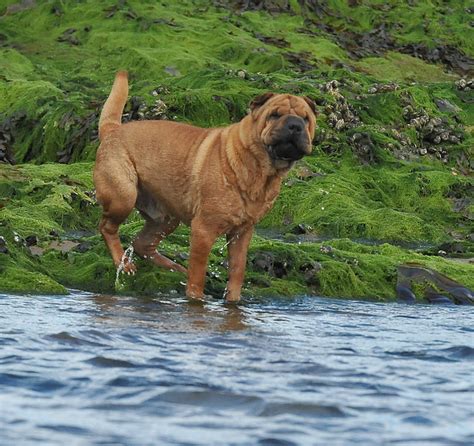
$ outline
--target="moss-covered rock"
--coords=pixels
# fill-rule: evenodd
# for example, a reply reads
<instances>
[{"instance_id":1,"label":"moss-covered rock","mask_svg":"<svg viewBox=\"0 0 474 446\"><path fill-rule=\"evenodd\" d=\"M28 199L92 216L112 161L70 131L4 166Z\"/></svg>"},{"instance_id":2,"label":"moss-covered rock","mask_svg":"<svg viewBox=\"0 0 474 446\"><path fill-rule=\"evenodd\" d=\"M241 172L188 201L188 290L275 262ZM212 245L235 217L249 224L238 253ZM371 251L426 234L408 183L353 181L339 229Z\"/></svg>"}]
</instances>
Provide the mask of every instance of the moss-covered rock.
<instances>
[{"instance_id":1,"label":"moss-covered rock","mask_svg":"<svg viewBox=\"0 0 474 446\"><path fill-rule=\"evenodd\" d=\"M5 291L26 292L65 292L65 286L99 292L121 292L152 293L175 290L183 292L185 278L182 274L159 269L137 258L138 272L135 276L116 276L116 272L104 243L96 231L100 211L91 192L92 163L76 163L69 165L56 164L4 166L0 176L0 189L4 198L0 212L0 233L5 238L6 252L0 254L1 289ZM295 236L286 242L275 239L274 233L263 232L254 237L248 259L248 271L244 292L249 295L277 295L318 294L337 297L355 297L385 300L395 299L396 269L400 263L414 261L436 269L468 286L474 286L473 266L423 254L387 244L359 243L346 239L306 242L303 236ZM217 242L211 255L207 290L209 294L220 295L225 288L226 274L226 242L222 239ZM160 251L186 265L189 240L189 228L182 227L160 244ZM133 214L121 228L122 243L128 246L143 224L137 214ZM286 187L281 202L285 201L296 186ZM306 209L307 203L295 203L292 210ZM277 218L281 209L278 205L268 219ZM297 196L301 197L304 189L317 189L304 184ZM386 217L380 212L379 221ZM306 215L305 221L312 220Z\"/></svg>"},{"instance_id":2,"label":"moss-covered rock","mask_svg":"<svg viewBox=\"0 0 474 446\"><path fill-rule=\"evenodd\" d=\"M91 173L97 145L97 119L117 69L130 70L131 94L123 119L174 119L202 126L217 126L240 120L253 96L269 90L309 95L316 101L320 112L314 154L298 164L287 180L273 211L264 219L251 246L245 293L254 295L315 293L330 296L390 299L395 297L396 266L405 261L418 261L472 287L473 265L444 259L440 255L470 258L474 256L473 215L474 103L472 99L472 81L461 77L472 76L474 51L472 35L472 9L467 1L420 2L270 1L261 2L213 1L154 2L137 0L96 2L90 0L19 3L9 2L0 7L0 161L17 162L15 167L0 163L0 234L6 240L0 254L0 289L18 292L65 292L65 286L98 291L151 292L183 289L183 276L157 269L138 259L139 275L116 279L110 258L96 228L100 212L95 202ZM210 261L208 293L219 294L225 288L225 242L217 243ZM162 251L186 265L189 230L181 228L163 243ZM128 245L143 223L133 214L121 231L124 244Z\"/></svg>"}]
</instances>

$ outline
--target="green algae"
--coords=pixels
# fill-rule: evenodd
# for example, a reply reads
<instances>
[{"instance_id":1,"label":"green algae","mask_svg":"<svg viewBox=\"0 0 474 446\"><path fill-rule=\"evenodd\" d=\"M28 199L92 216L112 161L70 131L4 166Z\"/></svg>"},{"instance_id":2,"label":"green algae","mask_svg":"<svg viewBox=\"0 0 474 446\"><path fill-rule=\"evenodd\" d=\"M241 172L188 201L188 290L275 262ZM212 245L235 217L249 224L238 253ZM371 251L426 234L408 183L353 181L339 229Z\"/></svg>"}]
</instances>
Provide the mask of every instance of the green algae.
<instances>
[{"instance_id":1,"label":"green algae","mask_svg":"<svg viewBox=\"0 0 474 446\"><path fill-rule=\"evenodd\" d=\"M440 43L460 47L469 55L474 56L473 32L470 22L470 17L467 11L472 4L467 0L426 1L408 2L373 0L365 2L349 2L342 0L328 0L323 6L326 13L322 20L340 30L349 30L355 32L369 32L383 23L394 39L401 44L422 43L432 47Z\"/></svg>"},{"instance_id":2,"label":"green algae","mask_svg":"<svg viewBox=\"0 0 474 446\"><path fill-rule=\"evenodd\" d=\"M4 50L11 60L3 61L8 67L5 81L0 83L0 115L24 114L26 123L15 135L15 154L17 161L36 160L40 162L58 160L57 153L66 146L76 144L72 160L93 159L94 154L89 141L94 129L89 129L81 140L71 141L71 135L81 124L81 119L97 111L97 105L105 99L114 73L119 68L130 69L132 81L137 78L136 94L151 102L150 92L158 85L164 85L172 91L171 105L179 118L201 125L219 125L242 116L250 99L258 90L248 91L243 80L234 75L234 79L222 74L223 69L241 69L263 72L273 72L287 65L283 57L275 52L260 52L261 43L244 31L237 37L226 32L216 37L215 28L238 29L233 25L222 22L222 13L208 14L203 19L202 14L180 16L183 23L170 26L175 15L162 6L150 3L132 2L108 20L103 18L108 5L98 8L90 2L82 4L63 4L61 16L54 16L47 5L39 5L31 10L2 18L2 25L6 35L21 47L21 51ZM139 16L155 17L165 24L155 24L146 30L138 32L136 20L127 19L125 14L131 9ZM79 33L80 46L57 41L63 31L72 27ZM239 103L230 117L225 103ZM216 99L216 92L224 93L225 101ZM170 68L179 74L174 78L166 72ZM30 24L31 14L38 15L39 19ZM19 31L28 21L28 33ZM100 53L107 54L107 58L97 57Z\"/></svg>"},{"instance_id":3,"label":"green algae","mask_svg":"<svg viewBox=\"0 0 474 446\"><path fill-rule=\"evenodd\" d=\"M180 273L165 271L137 258L138 273L134 276L120 276L120 288L115 287L115 269L101 237L95 234L99 215L99 208L88 195L91 185L92 163L78 163L69 165L48 164L40 166L26 165L2 169L1 193L7 197L0 212L0 227L10 252L0 256L0 268L2 276L1 289L6 291L25 292L36 290L40 292L65 292L64 286L98 292L116 292L146 294L171 291L183 294L185 277ZM315 294L338 297L358 297L384 301L395 299L396 268L403 262L414 261L436 269L468 286L473 286L473 266L422 254L388 244L369 245L344 239L313 243L288 243L261 236L255 236L250 249L244 293L249 296ZM221 237L216 244L210 258L209 276L206 292L213 295L222 295L227 274L224 262L226 254L225 240ZM160 245L160 251L186 266L189 241L189 228L181 227ZM121 228L121 236L124 246L128 246L144 224L135 212ZM283 273L276 274L259 269L253 260L266 252L275 264L283 265ZM72 249L62 252L50 244L58 238L62 240L73 239L88 245L85 250ZM44 251L41 255L33 254L23 240L32 233L38 237L38 244ZM43 212L37 212L33 221L25 218L27 211L43 204ZM320 267L309 282L306 273L318 263ZM282 199L291 190L293 186L284 190ZM51 234L50 230L57 230L60 234ZM76 235L79 229L83 234Z\"/></svg>"},{"instance_id":4,"label":"green algae","mask_svg":"<svg viewBox=\"0 0 474 446\"><path fill-rule=\"evenodd\" d=\"M23 79L27 78L34 73L34 66L29 59L16 50L7 48L2 48L0 51L0 69L3 78L8 80Z\"/></svg>"},{"instance_id":5,"label":"green algae","mask_svg":"<svg viewBox=\"0 0 474 446\"><path fill-rule=\"evenodd\" d=\"M368 57L354 64L359 70L372 76L379 81L414 82L441 82L458 78L451 74L445 73L441 67L426 63L419 59L411 56L394 52L388 52L383 58L379 57Z\"/></svg>"},{"instance_id":6,"label":"green algae","mask_svg":"<svg viewBox=\"0 0 474 446\"><path fill-rule=\"evenodd\" d=\"M442 166L419 166L419 170L412 164L399 165L393 164L380 167L359 166L355 167L350 159L344 159L336 171L326 170L320 164L324 156L320 153L309 159L305 162L321 175L306 181L291 182L289 187L284 188L272 212L261 223L267 227L280 227L289 222L293 225L308 224L316 228L317 233L323 236L364 238L389 241L398 243L409 242L439 243L449 238L449 231L456 225L463 223L464 217L453 210L452 204L447 196L452 188L459 187L467 191L473 180L445 170Z\"/></svg>"},{"instance_id":7,"label":"green algae","mask_svg":"<svg viewBox=\"0 0 474 446\"><path fill-rule=\"evenodd\" d=\"M18 233L22 238L32 234L42 237L47 235L52 231L60 231L87 228L78 216L97 219L99 215L99 210L91 205L95 204L91 197L92 183L91 173L92 165L79 163L66 166L55 164L45 164L40 167L26 164L18 167L2 166L0 173L0 190L6 199L4 206L0 211L0 227L8 231Z\"/></svg>"},{"instance_id":8,"label":"green algae","mask_svg":"<svg viewBox=\"0 0 474 446\"><path fill-rule=\"evenodd\" d=\"M73 147L67 161L93 160L95 149L94 138L98 107L105 99L114 73L120 67L131 71L133 93L151 105L153 98L149 93L159 85L167 91L160 97L171 105L175 117L198 125L219 125L242 118L250 97L268 88L291 91L291 84L297 83L299 92L317 96L314 82L303 81L306 75L295 72L294 64L287 60L286 53L301 54L315 68L311 70L313 79L318 79L318 76L356 78L357 76L343 69L338 75L331 64L344 62L359 67L371 76L358 76L358 82L373 83L372 74L377 80L406 80L440 81L452 78L438 67L407 55L388 51L383 57L368 58L352 63L343 48L320 30L316 35L301 34L306 25L305 14L275 14L270 20L266 12L248 12L229 16L227 9L215 9L205 2L180 2L165 6L157 2L103 2L99 6L93 2L62 2L52 8L50 4L35 5L32 9L1 17L5 48L3 66L6 68L1 84L0 115L11 116L14 113L25 113L24 121L15 134L15 155L18 162L36 160L42 162L60 160L63 149ZM392 3L386 11L382 3L373 2L373 5L347 6L346 2L328 2L324 7L329 12L324 18L327 23L356 31L366 31L382 20L395 20L398 15L405 24L407 13L413 22L429 13L432 22L445 20L441 14L450 6L464 27L466 21L459 12L462 9L450 5L441 7L429 5L404 8ZM280 37L290 46L281 48L259 40L259 35ZM442 35L449 43L453 32L457 32L456 21L450 18L451 26ZM226 74L230 70L246 70L246 78ZM65 32L78 38L74 44L62 37ZM344 22L344 13L352 18ZM463 45L468 39L457 41ZM295 4L293 10L301 12ZM17 98L13 104L9 97Z\"/></svg>"},{"instance_id":9,"label":"green algae","mask_svg":"<svg viewBox=\"0 0 474 446\"><path fill-rule=\"evenodd\" d=\"M470 5L469 1L461 0L462 1L451 0L443 2L417 2L409 8L401 8L393 9L388 16L389 20L401 25L395 33L396 39L403 43L424 43L429 46L433 46L438 42L443 42L457 46L462 48L467 54L474 55L473 34L472 28L469 24L469 15L465 12Z\"/></svg>"},{"instance_id":10,"label":"green algae","mask_svg":"<svg viewBox=\"0 0 474 446\"><path fill-rule=\"evenodd\" d=\"M66 288L49 277L48 276L37 271L32 271L22 268L15 264L13 265L4 265L2 260L0 260L0 271L2 278L2 282L0 287L2 292L14 293L55 294L67 294L68 292Z\"/></svg>"}]
</instances>

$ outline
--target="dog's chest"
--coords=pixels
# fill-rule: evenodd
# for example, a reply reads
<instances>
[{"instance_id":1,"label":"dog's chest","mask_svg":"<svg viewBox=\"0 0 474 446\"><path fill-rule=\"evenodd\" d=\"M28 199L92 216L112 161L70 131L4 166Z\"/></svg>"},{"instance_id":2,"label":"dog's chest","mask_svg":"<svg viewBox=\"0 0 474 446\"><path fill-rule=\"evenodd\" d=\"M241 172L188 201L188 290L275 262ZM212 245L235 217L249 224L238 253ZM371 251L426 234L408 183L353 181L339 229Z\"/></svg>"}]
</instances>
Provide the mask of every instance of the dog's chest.
<instances>
[{"instance_id":1,"label":"dog's chest","mask_svg":"<svg viewBox=\"0 0 474 446\"><path fill-rule=\"evenodd\" d=\"M244 222L242 223L250 223L255 224L261 220L266 215L273 205L280 191L281 181L279 177L267 179L267 181L257 181L242 194L242 211Z\"/></svg>"}]
</instances>

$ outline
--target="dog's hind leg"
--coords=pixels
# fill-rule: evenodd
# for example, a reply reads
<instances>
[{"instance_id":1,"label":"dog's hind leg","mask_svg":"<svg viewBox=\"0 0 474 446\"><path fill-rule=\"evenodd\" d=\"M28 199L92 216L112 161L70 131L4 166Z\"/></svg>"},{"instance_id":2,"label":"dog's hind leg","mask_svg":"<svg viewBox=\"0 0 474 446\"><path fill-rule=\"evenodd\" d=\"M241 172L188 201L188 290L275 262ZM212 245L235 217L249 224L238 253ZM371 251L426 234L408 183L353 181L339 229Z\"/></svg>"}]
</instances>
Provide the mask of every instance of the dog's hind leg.
<instances>
[{"instance_id":1,"label":"dog's hind leg","mask_svg":"<svg viewBox=\"0 0 474 446\"><path fill-rule=\"evenodd\" d=\"M159 253L156 249L158 245L164 238L175 230L179 224L179 220L166 216L162 220L158 221L153 220L145 216L145 225L135 239L133 243L134 248L138 255L146 259L150 260L158 266L175 271L179 271L187 274L187 270L183 266L176 263L170 259Z\"/></svg>"},{"instance_id":2,"label":"dog's hind leg","mask_svg":"<svg viewBox=\"0 0 474 446\"><path fill-rule=\"evenodd\" d=\"M134 208L137 196L137 189L136 185L133 181L127 180L116 181L109 175L95 176L97 196L98 202L102 205L103 211L102 217L99 225L99 229L107 245L116 268L124 261L123 270L126 273L134 273L136 269L135 265L127 258L123 259L124 251L119 238L119 226L128 216Z\"/></svg>"}]
</instances>

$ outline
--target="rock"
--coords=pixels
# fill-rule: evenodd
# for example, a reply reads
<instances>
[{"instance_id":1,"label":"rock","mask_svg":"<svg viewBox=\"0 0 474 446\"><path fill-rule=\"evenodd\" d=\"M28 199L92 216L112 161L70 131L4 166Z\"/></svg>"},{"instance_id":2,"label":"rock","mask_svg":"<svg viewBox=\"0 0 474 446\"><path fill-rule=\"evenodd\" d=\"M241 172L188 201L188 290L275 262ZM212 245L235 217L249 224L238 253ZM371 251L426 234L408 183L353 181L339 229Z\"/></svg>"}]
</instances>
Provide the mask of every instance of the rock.
<instances>
[{"instance_id":1,"label":"rock","mask_svg":"<svg viewBox=\"0 0 474 446\"><path fill-rule=\"evenodd\" d=\"M61 36L57 38L57 41L62 42L68 43L72 45L76 46L81 44L80 40L74 34L78 31L74 28L70 28L66 30L65 30Z\"/></svg>"},{"instance_id":2,"label":"rock","mask_svg":"<svg viewBox=\"0 0 474 446\"><path fill-rule=\"evenodd\" d=\"M464 254L466 251L466 246L461 242L457 242L453 241L455 242L451 242L443 243L443 244L439 246L439 251L437 252L441 251L447 254L455 255Z\"/></svg>"},{"instance_id":3,"label":"rock","mask_svg":"<svg viewBox=\"0 0 474 446\"><path fill-rule=\"evenodd\" d=\"M257 32L257 33L254 34L257 39L265 43L265 44L272 45L276 46L280 48L285 48L291 46L291 45L288 41L283 38L271 37L265 36Z\"/></svg>"},{"instance_id":4,"label":"rock","mask_svg":"<svg viewBox=\"0 0 474 446\"><path fill-rule=\"evenodd\" d=\"M456 113L460 111L460 108L455 105L451 104L448 100L444 99L436 99L434 100L437 106L440 111L445 112Z\"/></svg>"},{"instance_id":5,"label":"rock","mask_svg":"<svg viewBox=\"0 0 474 446\"><path fill-rule=\"evenodd\" d=\"M34 245L33 246L29 246L29 250L32 255L35 256L42 256L45 250L45 249L42 248Z\"/></svg>"},{"instance_id":6,"label":"rock","mask_svg":"<svg viewBox=\"0 0 474 446\"><path fill-rule=\"evenodd\" d=\"M467 304L474 305L474 295L471 290L450 278L441 274L435 270L416 263L407 263L399 266L398 268L397 287L396 285L397 296L402 300L414 301L415 296L411 288L411 283L416 282L429 285L425 289L429 296L434 295L434 299L441 299L441 295L434 290L433 286L442 291L449 293L457 304Z\"/></svg>"},{"instance_id":7,"label":"rock","mask_svg":"<svg viewBox=\"0 0 474 446\"><path fill-rule=\"evenodd\" d=\"M400 47L399 51L425 60L431 63L442 63L458 73L465 74L471 73L474 68L474 60L464 53L457 47L450 45L439 45L434 47L430 47L423 43L410 43Z\"/></svg>"},{"instance_id":8,"label":"rock","mask_svg":"<svg viewBox=\"0 0 474 446\"><path fill-rule=\"evenodd\" d=\"M273 266L273 275L278 278L282 278L288 275L288 266L287 262L274 261Z\"/></svg>"},{"instance_id":9,"label":"rock","mask_svg":"<svg viewBox=\"0 0 474 446\"><path fill-rule=\"evenodd\" d=\"M444 295L441 294L432 288L431 287L427 287L424 294L427 301L432 304L453 305L454 305L454 303L448 296Z\"/></svg>"},{"instance_id":10,"label":"rock","mask_svg":"<svg viewBox=\"0 0 474 446\"><path fill-rule=\"evenodd\" d=\"M65 241L52 241L47 248L57 250L64 254L70 251L80 244L79 243L68 240L63 240Z\"/></svg>"},{"instance_id":11,"label":"rock","mask_svg":"<svg viewBox=\"0 0 474 446\"><path fill-rule=\"evenodd\" d=\"M466 214L466 218L468 215L469 206L472 204L472 198L467 197L463 197L461 198L454 198L452 199L453 207L453 211L456 212L462 212L467 211Z\"/></svg>"},{"instance_id":12,"label":"rock","mask_svg":"<svg viewBox=\"0 0 474 446\"><path fill-rule=\"evenodd\" d=\"M150 110L153 116L152 119L168 119L166 114L168 110L168 106L161 99L157 99L154 104Z\"/></svg>"},{"instance_id":13,"label":"rock","mask_svg":"<svg viewBox=\"0 0 474 446\"><path fill-rule=\"evenodd\" d=\"M368 89L368 93L371 94L382 93L394 91L399 89L400 88L398 84L394 83L390 83L386 84L376 84L372 86Z\"/></svg>"},{"instance_id":14,"label":"rock","mask_svg":"<svg viewBox=\"0 0 474 446\"><path fill-rule=\"evenodd\" d=\"M411 291L410 287L402 284L397 284L396 289L397 296L398 300L407 303L415 303L416 299L416 297L412 290Z\"/></svg>"},{"instance_id":15,"label":"rock","mask_svg":"<svg viewBox=\"0 0 474 446\"><path fill-rule=\"evenodd\" d=\"M86 241L80 243L72 249L77 252L82 253L83 253L91 249L93 243Z\"/></svg>"},{"instance_id":16,"label":"rock","mask_svg":"<svg viewBox=\"0 0 474 446\"><path fill-rule=\"evenodd\" d=\"M6 10L5 14L14 14L18 12L24 11L33 7L36 6L36 0L21 0L20 2L9 5Z\"/></svg>"},{"instance_id":17,"label":"rock","mask_svg":"<svg viewBox=\"0 0 474 446\"><path fill-rule=\"evenodd\" d=\"M461 305L473 305L474 303L474 293L469 289L465 287L461 286L450 289L450 294L454 296L455 303Z\"/></svg>"},{"instance_id":18,"label":"rock","mask_svg":"<svg viewBox=\"0 0 474 446\"><path fill-rule=\"evenodd\" d=\"M352 148L354 153L359 159L359 160L365 164L373 164L376 160L376 149L375 145L372 141L370 134L365 132L356 132L347 140Z\"/></svg>"},{"instance_id":19,"label":"rock","mask_svg":"<svg viewBox=\"0 0 474 446\"><path fill-rule=\"evenodd\" d=\"M30 235L25 238L26 246L33 246L38 244L38 237L35 235Z\"/></svg>"},{"instance_id":20,"label":"rock","mask_svg":"<svg viewBox=\"0 0 474 446\"><path fill-rule=\"evenodd\" d=\"M256 271L259 271L270 272L272 268L273 264L273 259L274 259L272 254L264 252L260 252L255 255L255 256L252 261L253 266Z\"/></svg>"},{"instance_id":21,"label":"rock","mask_svg":"<svg viewBox=\"0 0 474 446\"><path fill-rule=\"evenodd\" d=\"M14 242L18 245L22 245L24 244L24 240L19 234L14 231L13 233L14 237L13 238Z\"/></svg>"},{"instance_id":22,"label":"rock","mask_svg":"<svg viewBox=\"0 0 474 446\"><path fill-rule=\"evenodd\" d=\"M13 154L13 144L15 139L14 136L15 129L18 124L24 117L24 113L19 113L17 112L8 118L0 120L0 163L15 164L15 160Z\"/></svg>"},{"instance_id":23,"label":"rock","mask_svg":"<svg viewBox=\"0 0 474 446\"><path fill-rule=\"evenodd\" d=\"M309 286L319 286L320 283L318 275L322 268L322 264L318 262L310 262L312 263L302 265L299 270L304 273L304 277L305 283Z\"/></svg>"},{"instance_id":24,"label":"rock","mask_svg":"<svg viewBox=\"0 0 474 446\"><path fill-rule=\"evenodd\" d=\"M0 236L0 254L8 254L9 252L5 238L2 236Z\"/></svg>"},{"instance_id":25,"label":"rock","mask_svg":"<svg viewBox=\"0 0 474 446\"><path fill-rule=\"evenodd\" d=\"M472 79L468 80L463 78L458 81L455 82L455 84L458 90L465 91L469 91L473 89L474 89L474 79Z\"/></svg>"},{"instance_id":26,"label":"rock","mask_svg":"<svg viewBox=\"0 0 474 446\"><path fill-rule=\"evenodd\" d=\"M333 252L333 248L331 246L327 245L321 245L320 250L321 253L325 254L329 254Z\"/></svg>"},{"instance_id":27,"label":"rock","mask_svg":"<svg viewBox=\"0 0 474 446\"><path fill-rule=\"evenodd\" d=\"M360 121L356 114L354 109L348 102L338 89L339 85L339 81L333 80L328 82L320 87L323 92L329 92L336 102L326 104L325 108L325 112L328 116L328 122L331 127L338 131L354 127L360 123Z\"/></svg>"},{"instance_id":28,"label":"rock","mask_svg":"<svg viewBox=\"0 0 474 446\"><path fill-rule=\"evenodd\" d=\"M298 166L295 170L295 171L297 178L302 180L307 179L312 179L310 178L321 176L321 174L314 172L307 166L302 165L304 166Z\"/></svg>"},{"instance_id":29,"label":"rock","mask_svg":"<svg viewBox=\"0 0 474 446\"><path fill-rule=\"evenodd\" d=\"M172 66L168 66L166 67L165 67L164 71L168 74L174 77L181 77L181 74L179 70Z\"/></svg>"},{"instance_id":30,"label":"rock","mask_svg":"<svg viewBox=\"0 0 474 446\"><path fill-rule=\"evenodd\" d=\"M307 234L311 232L312 232L313 228L310 226L303 223L301 224L299 224L292 229L292 233L298 235Z\"/></svg>"},{"instance_id":31,"label":"rock","mask_svg":"<svg viewBox=\"0 0 474 446\"><path fill-rule=\"evenodd\" d=\"M295 69L301 72L305 72L313 70L316 66L310 61L314 56L309 52L302 51L300 52L289 52L282 54L291 64L295 66Z\"/></svg>"},{"instance_id":32,"label":"rock","mask_svg":"<svg viewBox=\"0 0 474 446\"><path fill-rule=\"evenodd\" d=\"M268 273L268 274L277 278L282 278L288 275L288 265L286 261L282 261L275 259L274 253L262 252L257 252L251 262L253 266L255 271L262 271Z\"/></svg>"}]
</instances>

